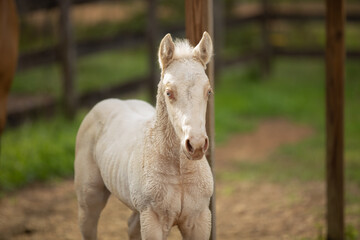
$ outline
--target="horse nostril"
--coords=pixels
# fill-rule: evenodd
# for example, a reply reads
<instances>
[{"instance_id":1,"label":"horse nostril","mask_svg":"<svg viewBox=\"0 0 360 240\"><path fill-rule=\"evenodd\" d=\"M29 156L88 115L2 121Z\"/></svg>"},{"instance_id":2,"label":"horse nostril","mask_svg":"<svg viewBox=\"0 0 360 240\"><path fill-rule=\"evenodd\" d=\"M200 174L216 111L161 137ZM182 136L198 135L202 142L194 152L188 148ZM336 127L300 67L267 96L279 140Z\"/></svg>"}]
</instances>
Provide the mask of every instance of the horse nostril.
<instances>
[{"instance_id":1,"label":"horse nostril","mask_svg":"<svg viewBox=\"0 0 360 240\"><path fill-rule=\"evenodd\" d=\"M190 143L189 139L186 140L186 145L185 143L187 151L191 153L194 153L194 150Z\"/></svg>"},{"instance_id":2,"label":"horse nostril","mask_svg":"<svg viewBox=\"0 0 360 240\"><path fill-rule=\"evenodd\" d=\"M203 148L203 152L205 153L207 151L208 147L208 139L206 136L205 141Z\"/></svg>"}]
</instances>

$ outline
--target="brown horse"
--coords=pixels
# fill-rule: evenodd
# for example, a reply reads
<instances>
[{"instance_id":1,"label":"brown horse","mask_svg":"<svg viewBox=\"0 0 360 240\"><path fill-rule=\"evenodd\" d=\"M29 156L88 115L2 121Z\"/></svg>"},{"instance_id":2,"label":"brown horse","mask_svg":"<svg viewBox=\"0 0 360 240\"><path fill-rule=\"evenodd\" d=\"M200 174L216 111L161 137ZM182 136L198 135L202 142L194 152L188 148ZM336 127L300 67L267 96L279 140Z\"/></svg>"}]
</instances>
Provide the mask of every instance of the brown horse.
<instances>
[{"instance_id":1,"label":"brown horse","mask_svg":"<svg viewBox=\"0 0 360 240\"><path fill-rule=\"evenodd\" d=\"M1 0L0 3L0 136L4 129L6 121L7 99L10 88L16 69L18 50L19 29L18 28L18 17L16 8L14 0Z\"/></svg>"}]
</instances>

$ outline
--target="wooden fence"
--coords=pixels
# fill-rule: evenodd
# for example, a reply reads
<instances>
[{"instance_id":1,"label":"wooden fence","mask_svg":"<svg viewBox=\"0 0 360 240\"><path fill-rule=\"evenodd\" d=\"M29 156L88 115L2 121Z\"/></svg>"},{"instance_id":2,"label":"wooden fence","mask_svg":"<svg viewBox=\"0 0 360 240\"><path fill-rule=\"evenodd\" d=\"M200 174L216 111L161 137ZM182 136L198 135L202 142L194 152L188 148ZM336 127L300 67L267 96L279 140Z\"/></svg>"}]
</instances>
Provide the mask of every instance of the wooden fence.
<instances>
[{"instance_id":1,"label":"wooden fence","mask_svg":"<svg viewBox=\"0 0 360 240\"><path fill-rule=\"evenodd\" d=\"M159 30L157 26L155 14L156 10L156 0L147 1L149 6L148 9L148 23L152 22L145 31L136 33L125 33L99 39L74 42L78 58L84 56L107 50L118 48L126 48L136 46L143 44L146 39L148 34L152 34L158 37ZM275 6L270 7L266 0L262 0L264 7L259 7L260 11L253 11L252 13L241 16L228 17L224 16L224 20L220 20L220 22L225 22L225 26L221 26L218 28L240 28L254 22L264 25L268 28L268 23L276 20L293 22L298 21L306 22L313 21L325 21L325 11L311 12L289 10L291 11L277 10ZM18 70L24 70L38 66L50 64L60 61L59 46L55 46L20 55L19 59ZM324 56L324 49L299 49L279 48L272 46L267 37L271 33L268 29L263 37L266 46L273 49L274 55L288 56L320 57ZM56 7L56 1L51 1L51 4L45 4L50 0L41 0L34 6L28 7L27 11L41 9L47 7ZM356 11L351 11L347 14L346 18L348 22L360 22L360 4ZM163 33L168 32L184 32L185 28L184 25L180 25L165 29L161 29ZM238 59L241 61L248 61L250 57L240 56L237 58L231 59L227 59L226 62L233 63ZM360 51L350 51L346 54L351 58L356 58L360 57ZM91 2L97 2L100 0L73 0L74 4L79 4ZM257 56L263 50L261 49L253 55ZM19 4L24 4L24 0L18 0ZM217 29L218 32L223 29Z\"/></svg>"},{"instance_id":2,"label":"wooden fence","mask_svg":"<svg viewBox=\"0 0 360 240\"><path fill-rule=\"evenodd\" d=\"M18 70L20 71L43 65L52 64L57 62L62 65L63 83L63 101L67 113L72 116L77 106L90 105L102 98L107 97L106 93L114 95L114 89L120 93L138 89L145 86L149 89L153 100L156 92L156 86L158 79L156 62L157 42L160 33L171 32L184 32L184 25L174 26L167 29L159 29L156 19L157 0L147 0L147 19L148 24L144 31L135 33L119 34L99 39L74 42L71 33L70 4L80 4L100 1L98 0L69 0L63 1L41 0L37 1L17 0L20 13L25 14L29 11L61 7L62 18L58 20L61 38L59 46L50 47L32 52L21 54L19 58ZM291 8L286 10L270 4L269 0L261 0L254 11L250 11L230 17L221 15L221 0L214 0L217 9L214 13L215 19L215 51L220 52L222 37L225 28L240 28L252 23L260 24L261 30L262 47L256 51L239 55L235 58L225 59L219 54L216 55L216 67L218 71L220 66L251 62L255 60L259 62L264 75L268 75L271 69L272 58L277 56L302 57L324 57L324 49L313 48L307 49L281 48L272 45L270 39L271 30L268 25L273 21L325 21L325 9L316 11L301 11ZM121 49L140 45L147 44L149 51L149 64L150 74L122 86L115 86L111 89L103 89L78 96L73 82L76 78L75 66L76 62L72 56L81 57L99 52L116 48ZM13 111L9 108L9 125L20 123L23 117L39 113L45 105L35 105L21 111ZM360 6L347 12L347 22L360 22ZM360 58L360 51L349 51L346 56L350 58ZM55 106L55 102L45 104L49 107Z\"/></svg>"}]
</instances>

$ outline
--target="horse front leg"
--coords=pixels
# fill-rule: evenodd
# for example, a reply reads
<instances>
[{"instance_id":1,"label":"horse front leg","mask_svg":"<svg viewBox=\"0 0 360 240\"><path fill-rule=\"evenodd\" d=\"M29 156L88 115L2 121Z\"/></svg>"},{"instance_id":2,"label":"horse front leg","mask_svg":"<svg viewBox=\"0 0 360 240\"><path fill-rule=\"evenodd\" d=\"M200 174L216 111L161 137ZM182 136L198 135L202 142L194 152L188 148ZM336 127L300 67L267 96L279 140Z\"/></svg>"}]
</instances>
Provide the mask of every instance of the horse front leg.
<instances>
[{"instance_id":1,"label":"horse front leg","mask_svg":"<svg viewBox=\"0 0 360 240\"><path fill-rule=\"evenodd\" d=\"M139 212L135 211L134 211L130 217L128 221L128 231L129 239L132 240L141 240L141 235L140 220L140 216Z\"/></svg>"},{"instance_id":2,"label":"horse front leg","mask_svg":"<svg viewBox=\"0 0 360 240\"><path fill-rule=\"evenodd\" d=\"M167 236L168 233L166 233L162 223L161 223L159 218L157 214L150 208L145 209L147 210L141 212L140 214L141 234L142 240L166 240Z\"/></svg>"},{"instance_id":3,"label":"horse front leg","mask_svg":"<svg viewBox=\"0 0 360 240\"><path fill-rule=\"evenodd\" d=\"M208 240L210 236L211 228L211 213L209 209L207 208L197 216L189 216L189 217L179 224L179 229L183 238L183 240Z\"/></svg>"}]
</instances>

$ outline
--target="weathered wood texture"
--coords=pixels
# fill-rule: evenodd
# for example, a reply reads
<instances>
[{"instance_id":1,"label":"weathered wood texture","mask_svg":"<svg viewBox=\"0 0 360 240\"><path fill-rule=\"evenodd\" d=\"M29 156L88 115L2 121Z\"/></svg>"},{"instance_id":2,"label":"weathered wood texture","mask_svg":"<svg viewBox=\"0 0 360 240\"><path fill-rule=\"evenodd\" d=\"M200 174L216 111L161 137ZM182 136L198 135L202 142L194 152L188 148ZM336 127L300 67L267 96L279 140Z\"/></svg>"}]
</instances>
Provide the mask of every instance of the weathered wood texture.
<instances>
[{"instance_id":1,"label":"weathered wood texture","mask_svg":"<svg viewBox=\"0 0 360 240\"><path fill-rule=\"evenodd\" d=\"M75 47L72 32L72 25L70 20L70 16L71 0L59 0L60 12L59 22L59 26L60 34L59 33L60 42L59 47L63 81L63 98L64 106L66 114L70 117L74 116L76 111L77 103L76 89L75 88L76 84L74 83L75 79L75 66L76 60Z\"/></svg>"},{"instance_id":2,"label":"weathered wood texture","mask_svg":"<svg viewBox=\"0 0 360 240\"><path fill-rule=\"evenodd\" d=\"M157 57L158 35L157 12L157 0L148 0L148 10L147 33L148 57L149 66L150 72L150 78L148 83L148 87L150 94L151 101L154 105L156 101L157 87L159 80L159 67L157 61Z\"/></svg>"},{"instance_id":3,"label":"weathered wood texture","mask_svg":"<svg viewBox=\"0 0 360 240\"><path fill-rule=\"evenodd\" d=\"M15 72L16 68L18 52L18 43L19 37L18 18L16 8L13 0L1 0L0 3L0 136L5 127L7 116L7 104L8 96Z\"/></svg>"},{"instance_id":4,"label":"weathered wood texture","mask_svg":"<svg viewBox=\"0 0 360 240\"><path fill-rule=\"evenodd\" d=\"M214 51L216 54L216 60L214 64L214 79L216 85L216 81L218 81L220 74L222 68L224 63L224 60L221 53L222 49L224 49L224 44L226 32L226 27L224 15L224 1L222 0L213 0L213 9L216 9L216 11L213 11L214 16L213 19L214 24L213 28L214 46Z\"/></svg>"},{"instance_id":5,"label":"weathered wood texture","mask_svg":"<svg viewBox=\"0 0 360 240\"><path fill-rule=\"evenodd\" d=\"M213 4L212 0L185 0L185 6L186 36L194 47L201 39L204 31L208 32L214 41L213 28ZM214 156L214 134L214 97L210 97L208 104L206 120L207 122L206 126L209 139L210 145L207 155L208 162L214 172L214 165L215 161ZM216 231L215 190L214 194L211 200L210 207L212 214L212 228L211 235L210 239L215 240L216 238ZM211 85L214 89L214 59L209 64L207 68L207 72Z\"/></svg>"},{"instance_id":6,"label":"weathered wood texture","mask_svg":"<svg viewBox=\"0 0 360 240\"><path fill-rule=\"evenodd\" d=\"M271 10L270 8L270 4L268 0L261 0L262 6L262 10L263 14L261 16L261 27L262 49L262 54L260 64L261 62L261 68L263 77L267 79L269 77L271 65L271 53L270 30L270 21L269 14Z\"/></svg>"},{"instance_id":7,"label":"weathered wood texture","mask_svg":"<svg viewBox=\"0 0 360 240\"><path fill-rule=\"evenodd\" d=\"M345 52L344 38L345 34L344 30L345 20L345 0L340 0L336 1L330 0L326 0L326 34L327 38L326 47L326 131L327 135L326 140L326 157L327 179L327 240L340 240L344 239L344 159L343 155L344 141L344 76Z\"/></svg>"}]
</instances>

